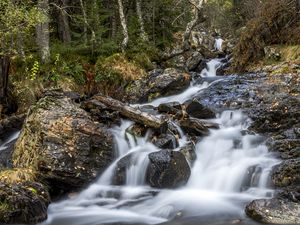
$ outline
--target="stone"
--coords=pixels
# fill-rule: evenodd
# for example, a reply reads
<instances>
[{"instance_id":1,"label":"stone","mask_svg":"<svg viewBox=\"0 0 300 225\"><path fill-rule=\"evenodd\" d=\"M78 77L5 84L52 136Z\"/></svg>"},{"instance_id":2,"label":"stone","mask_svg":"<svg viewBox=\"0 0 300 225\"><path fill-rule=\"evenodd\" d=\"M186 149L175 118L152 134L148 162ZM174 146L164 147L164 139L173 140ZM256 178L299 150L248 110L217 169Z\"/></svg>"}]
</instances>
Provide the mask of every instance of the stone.
<instances>
[{"instance_id":1,"label":"stone","mask_svg":"<svg viewBox=\"0 0 300 225\"><path fill-rule=\"evenodd\" d=\"M161 149L174 149L179 146L177 138L174 135L170 134L162 134L157 137L155 137L152 139L152 143L156 146Z\"/></svg>"},{"instance_id":2,"label":"stone","mask_svg":"<svg viewBox=\"0 0 300 225\"><path fill-rule=\"evenodd\" d=\"M188 162L192 165L193 165L193 164L197 158L196 150L195 148L195 144L192 142L188 142L187 144L179 149L179 153L180 151L185 157Z\"/></svg>"},{"instance_id":3,"label":"stone","mask_svg":"<svg viewBox=\"0 0 300 225\"><path fill-rule=\"evenodd\" d=\"M297 159L291 159L283 161L280 165L276 166L272 174L272 179L274 184L278 187L296 186L300 186L300 158L295 158Z\"/></svg>"},{"instance_id":4,"label":"stone","mask_svg":"<svg viewBox=\"0 0 300 225\"><path fill-rule=\"evenodd\" d=\"M155 70L150 72L146 78L140 79L134 82L126 88L126 93L125 99L129 100L132 103L141 103L151 101L159 97L173 95L181 92L186 89L189 85L192 77L188 74L174 68L168 68L164 70Z\"/></svg>"},{"instance_id":5,"label":"stone","mask_svg":"<svg viewBox=\"0 0 300 225\"><path fill-rule=\"evenodd\" d=\"M93 121L87 112L80 108L71 99L60 93L49 93L30 108L29 112L13 153L13 163L15 167L28 168L34 168L37 172L39 179L48 184L51 189L68 191L75 189L80 188L93 180L100 173L110 165L114 158L114 147L113 137L109 130L104 126Z\"/></svg>"},{"instance_id":6,"label":"stone","mask_svg":"<svg viewBox=\"0 0 300 225\"><path fill-rule=\"evenodd\" d=\"M47 191L41 184L33 182L28 182L12 184L6 184L0 182L0 222L7 224L35 224L44 221L47 217L47 208L50 202L50 198Z\"/></svg>"},{"instance_id":7,"label":"stone","mask_svg":"<svg viewBox=\"0 0 300 225\"><path fill-rule=\"evenodd\" d=\"M146 179L147 183L153 187L158 188L176 188L186 184L190 176L191 172L190 168L184 156L181 152L169 150L160 150L162 151L154 152L149 154L149 158L150 162L147 171L146 175Z\"/></svg>"},{"instance_id":8,"label":"stone","mask_svg":"<svg viewBox=\"0 0 300 225\"><path fill-rule=\"evenodd\" d=\"M204 58L200 52L195 51L190 57L191 58L188 58L186 62L186 66L189 71L195 71L204 59Z\"/></svg>"},{"instance_id":9,"label":"stone","mask_svg":"<svg viewBox=\"0 0 300 225\"><path fill-rule=\"evenodd\" d=\"M287 224L291 225L292 224L300 224L300 204L285 199L275 198L271 199L263 199L255 200L248 204L245 210L247 215L253 219L260 222L270 224L281 224L279 225Z\"/></svg>"},{"instance_id":10,"label":"stone","mask_svg":"<svg viewBox=\"0 0 300 225\"><path fill-rule=\"evenodd\" d=\"M216 117L215 113L209 108L200 103L197 99L193 99L192 101L189 101L185 103L186 107L186 111L189 115L190 116L200 119L211 119Z\"/></svg>"}]
</instances>

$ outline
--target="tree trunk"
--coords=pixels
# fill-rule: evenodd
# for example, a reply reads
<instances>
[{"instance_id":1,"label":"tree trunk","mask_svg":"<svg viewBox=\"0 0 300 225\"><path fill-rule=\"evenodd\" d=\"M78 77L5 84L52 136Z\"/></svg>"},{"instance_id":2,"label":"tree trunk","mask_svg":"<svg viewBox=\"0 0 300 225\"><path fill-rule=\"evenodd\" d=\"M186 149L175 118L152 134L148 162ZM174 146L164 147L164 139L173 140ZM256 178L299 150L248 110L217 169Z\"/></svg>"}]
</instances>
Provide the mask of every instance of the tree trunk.
<instances>
[{"instance_id":1,"label":"tree trunk","mask_svg":"<svg viewBox=\"0 0 300 225\"><path fill-rule=\"evenodd\" d=\"M8 89L8 84L9 72L10 64L11 60L9 56L2 56L4 57L0 58L1 73L0 74L0 99L6 98L7 97Z\"/></svg>"},{"instance_id":2,"label":"tree trunk","mask_svg":"<svg viewBox=\"0 0 300 225\"><path fill-rule=\"evenodd\" d=\"M84 25L83 29L84 31L84 42L86 46L87 44L87 38L88 24L87 17L83 2L84 1L80 0L80 4L83 15Z\"/></svg>"},{"instance_id":3,"label":"tree trunk","mask_svg":"<svg viewBox=\"0 0 300 225\"><path fill-rule=\"evenodd\" d=\"M69 18L67 14L66 7L68 6L69 2L69 0L62 0L62 5L59 14L59 32L61 37L61 41L62 39L63 43L68 44L71 42L71 35L69 23Z\"/></svg>"},{"instance_id":4,"label":"tree trunk","mask_svg":"<svg viewBox=\"0 0 300 225\"><path fill-rule=\"evenodd\" d=\"M49 62L50 58L49 38L49 21L46 21L46 22L38 24L36 27L37 41L38 47L39 45L40 55L41 59L43 63ZM47 20L49 18L48 13L49 15L49 7L48 0L39 0L38 3L38 7L41 12L47 17Z\"/></svg>"},{"instance_id":5,"label":"tree trunk","mask_svg":"<svg viewBox=\"0 0 300 225\"><path fill-rule=\"evenodd\" d=\"M204 0L197 0L198 2L198 4L194 2L192 1L194 0L188 0L190 4L192 4L194 8L195 12L194 13L194 19L188 23L184 34L183 41L183 49L186 50L190 49L190 41L189 43L190 36L192 31L196 25L205 21L205 18L203 14L203 4Z\"/></svg>"},{"instance_id":6,"label":"tree trunk","mask_svg":"<svg viewBox=\"0 0 300 225\"><path fill-rule=\"evenodd\" d=\"M118 0L118 2L119 14L122 27L124 38L123 37L122 47L122 51L126 51L124 50L126 49L128 45L129 37L128 33L127 24L124 12L123 4L122 0Z\"/></svg>"},{"instance_id":7,"label":"tree trunk","mask_svg":"<svg viewBox=\"0 0 300 225\"><path fill-rule=\"evenodd\" d=\"M150 114L143 112L138 109L134 108L119 101L111 98L98 95L93 97L94 100L98 101L106 106L110 109L116 111L117 111L123 116L138 123L139 123L151 128L159 129L165 126L165 121L162 120Z\"/></svg>"},{"instance_id":8,"label":"tree trunk","mask_svg":"<svg viewBox=\"0 0 300 225\"><path fill-rule=\"evenodd\" d=\"M144 41L148 41L149 39L147 33L145 31L144 21L143 19L141 5L141 0L136 0L136 9L137 13L140 26L141 37Z\"/></svg>"}]
</instances>

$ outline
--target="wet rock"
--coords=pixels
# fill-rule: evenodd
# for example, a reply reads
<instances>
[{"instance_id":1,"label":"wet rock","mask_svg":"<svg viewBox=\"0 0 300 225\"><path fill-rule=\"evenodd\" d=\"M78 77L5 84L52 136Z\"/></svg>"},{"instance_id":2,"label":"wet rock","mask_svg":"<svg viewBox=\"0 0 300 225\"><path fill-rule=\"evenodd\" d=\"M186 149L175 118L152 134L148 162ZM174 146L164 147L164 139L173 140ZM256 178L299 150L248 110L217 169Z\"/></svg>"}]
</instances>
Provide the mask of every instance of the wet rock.
<instances>
[{"instance_id":1,"label":"wet rock","mask_svg":"<svg viewBox=\"0 0 300 225\"><path fill-rule=\"evenodd\" d=\"M139 137L144 137L146 134L148 130L148 128L146 126L139 124L136 123L132 125L126 129L126 133L125 135L129 134L136 138Z\"/></svg>"},{"instance_id":2,"label":"wet rock","mask_svg":"<svg viewBox=\"0 0 300 225\"><path fill-rule=\"evenodd\" d=\"M246 214L253 219L263 223L274 224L281 224L279 225L287 224L291 225L292 224L300 224L300 204L283 199L277 198L272 199L265 199L255 200L250 203L246 208Z\"/></svg>"},{"instance_id":3,"label":"wet rock","mask_svg":"<svg viewBox=\"0 0 300 225\"><path fill-rule=\"evenodd\" d=\"M114 175L112 180L112 184L115 185L122 185L126 184L126 175L127 167L128 169L132 162L132 158L134 157L134 154L128 154L118 161L116 168L114 172Z\"/></svg>"},{"instance_id":4,"label":"wet rock","mask_svg":"<svg viewBox=\"0 0 300 225\"><path fill-rule=\"evenodd\" d=\"M86 101L85 100L82 104L81 102L81 109L82 107L85 111L89 112L93 119L109 126L117 124L120 124L121 122L119 113L110 109L105 105L94 99L90 99Z\"/></svg>"},{"instance_id":5,"label":"wet rock","mask_svg":"<svg viewBox=\"0 0 300 225\"><path fill-rule=\"evenodd\" d=\"M270 138L267 142L267 146L268 146L270 151L274 152L279 153L281 158L286 159L288 159L300 157L300 139L281 139L277 140L273 138Z\"/></svg>"},{"instance_id":6,"label":"wet rock","mask_svg":"<svg viewBox=\"0 0 300 225\"><path fill-rule=\"evenodd\" d=\"M26 116L25 114L21 114L19 115L14 115L6 118L0 121L0 137L2 137L6 134L12 131L19 130L22 126L23 123Z\"/></svg>"},{"instance_id":7,"label":"wet rock","mask_svg":"<svg viewBox=\"0 0 300 225\"><path fill-rule=\"evenodd\" d=\"M204 58L201 53L196 51L197 52L194 52L191 56L186 62L186 66L189 71L194 71L198 70L198 68L202 62L203 62Z\"/></svg>"},{"instance_id":8,"label":"wet rock","mask_svg":"<svg viewBox=\"0 0 300 225\"><path fill-rule=\"evenodd\" d=\"M174 114L178 113L179 110L182 110L182 105L178 102L170 102L166 103L163 103L158 106L158 111L162 113L165 113Z\"/></svg>"},{"instance_id":9,"label":"wet rock","mask_svg":"<svg viewBox=\"0 0 300 225\"><path fill-rule=\"evenodd\" d=\"M186 107L186 112L191 116L200 119L208 119L215 118L216 116L214 112L209 108L200 103L197 99L193 99L192 101L189 101L185 103Z\"/></svg>"},{"instance_id":10,"label":"wet rock","mask_svg":"<svg viewBox=\"0 0 300 225\"><path fill-rule=\"evenodd\" d=\"M153 137L152 142L154 145L161 149L174 149L179 146L177 138L173 135L171 134L162 134L157 137Z\"/></svg>"},{"instance_id":11,"label":"wet rock","mask_svg":"<svg viewBox=\"0 0 300 225\"><path fill-rule=\"evenodd\" d=\"M296 158L298 159L294 159L286 160L274 169L272 176L273 183L277 186L279 187L296 186L300 186L300 158Z\"/></svg>"},{"instance_id":12,"label":"wet rock","mask_svg":"<svg viewBox=\"0 0 300 225\"><path fill-rule=\"evenodd\" d=\"M290 129L292 127L298 124L299 128L300 120L300 99L297 97L283 95L280 100L274 98L272 103L265 104L265 107L257 109L255 113L250 115L254 122L251 125L251 129L261 133L268 133L277 132Z\"/></svg>"},{"instance_id":13,"label":"wet rock","mask_svg":"<svg viewBox=\"0 0 300 225\"><path fill-rule=\"evenodd\" d=\"M163 150L151 153L149 156L150 163L147 170L146 180L152 187L161 188L175 188L186 184L189 178L191 173L190 168L184 156L181 152L168 150Z\"/></svg>"},{"instance_id":14,"label":"wet rock","mask_svg":"<svg viewBox=\"0 0 300 225\"><path fill-rule=\"evenodd\" d=\"M155 70L149 73L148 77L136 81L128 86L126 90L127 94L126 98L131 102L138 102L138 103L150 101L158 97L171 95L179 93L184 90L189 86L191 78L189 74L185 73L174 68L170 68L163 70Z\"/></svg>"},{"instance_id":15,"label":"wet rock","mask_svg":"<svg viewBox=\"0 0 300 225\"><path fill-rule=\"evenodd\" d=\"M179 153L180 151L185 157L188 162L192 165L193 165L193 164L197 158L197 155L195 149L195 144L192 142L188 142L187 144L179 149Z\"/></svg>"},{"instance_id":16,"label":"wet rock","mask_svg":"<svg viewBox=\"0 0 300 225\"><path fill-rule=\"evenodd\" d=\"M38 177L47 183L53 189L66 191L81 187L91 181L112 162L114 157L113 142L113 137L106 127L94 122L88 114L88 113L81 109L70 99L59 93L51 93L40 100L33 106L30 109L13 154L13 162L15 167L30 168L33 166L37 171Z\"/></svg>"},{"instance_id":17,"label":"wet rock","mask_svg":"<svg viewBox=\"0 0 300 225\"><path fill-rule=\"evenodd\" d=\"M44 221L47 217L47 208L50 202L50 198L47 189L42 185L38 183L29 181L16 183L5 183L1 181L0 184L0 223L11 224L35 224Z\"/></svg>"},{"instance_id":18,"label":"wet rock","mask_svg":"<svg viewBox=\"0 0 300 225\"><path fill-rule=\"evenodd\" d=\"M187 118L184 118L178 122L180 122L180 124L181 128L187 133L192 136L201 136L208 135L209 133L209 129L211 128L218 129L219 127L219 125L215 123L205 121L191 117Z\"/></svg>"},{"instance_id":19,"label":"wet rock","mask_svg":"<svg viewBox=\"0 0 300 225\"><path fill-rule=\"evenodd\" d=\"M279 191L276 196L280 198L286 199L293 202L300 203L300 186L295 186L297 187L289 187L282 189L284 190Z\"/></svg>"}]
</instances>

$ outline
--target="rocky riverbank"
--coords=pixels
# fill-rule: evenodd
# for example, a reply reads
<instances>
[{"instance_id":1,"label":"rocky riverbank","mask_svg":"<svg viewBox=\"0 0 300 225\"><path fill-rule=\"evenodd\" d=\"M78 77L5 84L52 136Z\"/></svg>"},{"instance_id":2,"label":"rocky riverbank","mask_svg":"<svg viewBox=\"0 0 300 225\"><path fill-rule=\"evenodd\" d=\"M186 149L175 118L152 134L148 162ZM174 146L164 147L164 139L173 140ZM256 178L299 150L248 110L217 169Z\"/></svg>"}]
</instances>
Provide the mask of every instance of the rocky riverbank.
<instances>
[{"instance_id":1,"label":"rocky riverbank","mask_svg":"<svg viewBox=\"0 0 300 225\"><path fill-rule=\"evenodd\" d=\"M282 159L282 163L274 168L271 178L277 194L271 199L254 200L245 208L248 216L260 222L279 224L300 224L300 179L299 175L300 167L300 69L298 64L283 64L279 67L264 67L251 73L225 76L216 78L202 78L197 74L205 63L202 55L199 51L189 55L188 65L182 66L189 68L189 72L179 68L162 69L151 71L148 76L129 85L123 94L124 100L133 103L146 103L158 97L164 97L184 91L192 80L196 83L206 81L211 84L205 89L197 92L193 99L163 103L156 106L142 105L137 109L121 102L101 95L97 95L83 102L78 95L57 90L46 91L43 96L28 112L19 137L14 148L5 149L5 154L0 150L2 158L0 164L4 169L0 173L0 223L36 223L47 219L47 207L50 202L50 197L54 199L64 194L79 190L92 181L111 164L115 156L113 136L110 128L119 124L122 119L129 119L135 122L125 133L135 137L144 136L148 129L152 130L148 140L162 150L148 155L150 163L146 172L146 183L155 188L175 188L186 184L191 174L190 167L196 159L195 143L203 137L209 134L209 129L218 129L218 125L204 120L215 118L216 114L228 109L242 109L252 120L251 126L246 132L254 132L264 135L270 151ZM136 155L128 155L120 160L114 172L114 185L122 185L125 181L127 168ZM1 122L1 135L10 130L18 130L25 117L21 115ZM188 137L188 144L179 151L174 151L179 145L178 141L180 136L177 126L181 127ZM160 118L153 117L152 114L163 114ZM6 164L1 162L11 162Z\"/></svg>"}]
</instances>

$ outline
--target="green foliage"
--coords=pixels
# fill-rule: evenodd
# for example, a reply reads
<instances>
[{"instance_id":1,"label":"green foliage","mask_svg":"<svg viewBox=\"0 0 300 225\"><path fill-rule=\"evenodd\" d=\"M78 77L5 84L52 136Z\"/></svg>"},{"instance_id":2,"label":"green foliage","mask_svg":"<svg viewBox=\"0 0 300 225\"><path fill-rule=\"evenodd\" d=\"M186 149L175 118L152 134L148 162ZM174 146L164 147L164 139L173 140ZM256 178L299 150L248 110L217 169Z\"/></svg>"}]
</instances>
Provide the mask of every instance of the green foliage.
<instances>
[{"instance_id":1,"label":"green foliage","mask_svg":"<svg viewBox=\"0 0 300 225\"><path fill-rule=\"evenodd\" d=\"M31 69L30 78L31 80L35 80L38 72L39 70L39 62L37 61L35 61Z\"/></svg>"},{"instance_id":2,"label":"green foliage","mask_svg":"<svg viewBox=\"0 0 300 225\"><path fill-rule=\"evenodd\" d=\"M43 22L47 19L35 6L31 4L31 1L17 1L17 2L9 0L0 0L0 55L16 55L20 47L17 43L18 43L17 39L23 38L21 39L29 38L33 28L39 23Z\"/></svg>"}]
</instances>

